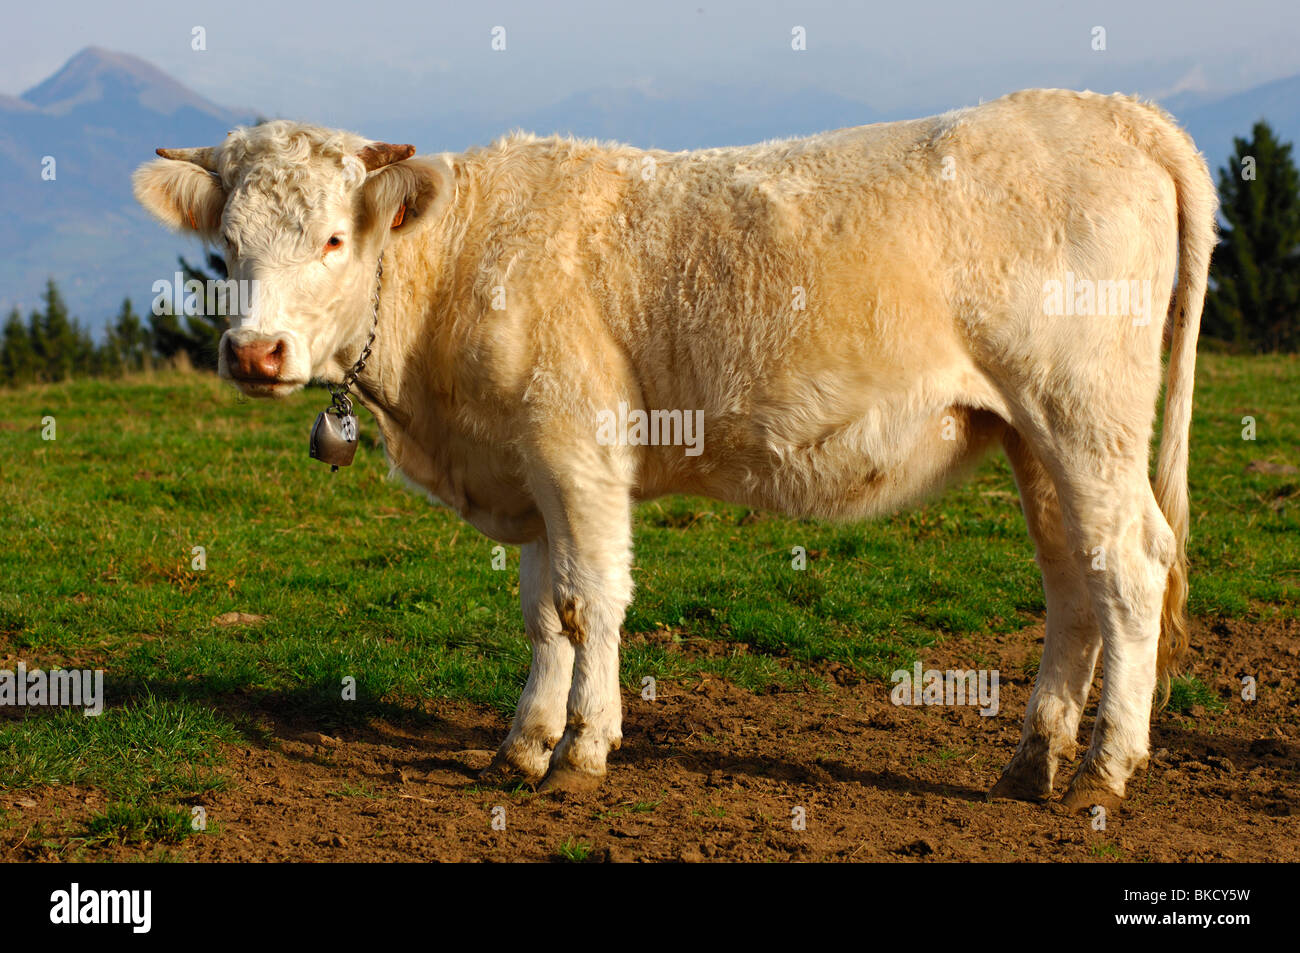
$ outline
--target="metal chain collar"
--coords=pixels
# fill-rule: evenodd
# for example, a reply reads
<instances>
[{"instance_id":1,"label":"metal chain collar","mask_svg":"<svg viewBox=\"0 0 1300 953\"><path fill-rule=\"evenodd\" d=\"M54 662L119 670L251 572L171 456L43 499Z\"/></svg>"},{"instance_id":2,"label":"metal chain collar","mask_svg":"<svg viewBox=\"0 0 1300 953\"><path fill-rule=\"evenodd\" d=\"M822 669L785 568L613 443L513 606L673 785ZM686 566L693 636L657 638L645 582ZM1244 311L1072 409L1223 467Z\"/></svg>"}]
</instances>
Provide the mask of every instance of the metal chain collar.
<instances>
[{"instance_id":1,"label":"metal chain collar","mask_svg":"<svg viewBox=\"0 0 1300 953\"><path fill-rule=\"evenodd\" d=\"M332 406L339 415L346 417L352 414L352 403L348 393L364 368L371 354L372 346L376 337L378 320L378 308L382 284L383 267L381 250L377 270L374 294L372 301L372 324L368 340L358 358L345 375L340 389L329 388L332 396Z\"/></svg>"}]
</instances>

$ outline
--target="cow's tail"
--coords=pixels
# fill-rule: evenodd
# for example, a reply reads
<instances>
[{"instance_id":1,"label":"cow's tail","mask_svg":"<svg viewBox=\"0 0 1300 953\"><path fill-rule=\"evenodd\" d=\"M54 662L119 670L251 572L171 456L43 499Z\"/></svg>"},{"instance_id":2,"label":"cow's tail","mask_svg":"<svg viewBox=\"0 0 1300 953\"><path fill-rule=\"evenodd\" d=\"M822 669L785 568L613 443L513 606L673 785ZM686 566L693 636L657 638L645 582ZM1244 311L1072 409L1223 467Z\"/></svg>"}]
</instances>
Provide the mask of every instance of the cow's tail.
<instances>
[{"instance_id":1,"label":"cow's tail","mask_svg":"<svg viewBox=\"0 0 1300 953\"><path fill-rule=\"evenodd\" d=\"M1154 487L1155 498L1176 538L1175 564L1170 568L1162 607L1157 667L1162 702L1167 701L1170 678L1177 674L1188 645L1186 609L1188 586L1186 543L1189 527L1188 464L1196 349L1211 255L1216 244L1217 195L1208 167L1188 135L1162 110L1155 125L1154 156L1172 177L1176 191L1179 242L1177 288L1169 309L1170 345L1163 420Z\"/></svg>"}]
</instances>

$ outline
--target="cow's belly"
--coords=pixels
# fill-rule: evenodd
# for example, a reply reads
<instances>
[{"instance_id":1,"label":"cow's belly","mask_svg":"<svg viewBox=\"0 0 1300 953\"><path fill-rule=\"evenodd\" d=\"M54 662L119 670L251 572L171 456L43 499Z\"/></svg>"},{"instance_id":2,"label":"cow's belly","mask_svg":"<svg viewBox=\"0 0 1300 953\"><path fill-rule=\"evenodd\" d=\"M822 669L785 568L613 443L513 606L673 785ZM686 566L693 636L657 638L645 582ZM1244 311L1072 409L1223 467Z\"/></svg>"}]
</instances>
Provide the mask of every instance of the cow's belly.
<instances>
[{"instance_id":1,"label":"cow's belly","mask_svg":"<svg viewBox=\"0 0 1300 953\"><path fill-rule=\"evenodd\" d=\"M1002 421L994 413L953 405L929 415L908 420L881 420L878 416L864 418L814 444L793 445L768 442L766 448L750 455L748 465L722 470L713 476L713 491L739 502L801 517L839 519L860 519L894 511L939 490L952 475L978 458L1001 433Z\"/></svg>"},{"instance_id":2,"label":"cow's belly","mask_svg":"<svg viewBox=\"0 0 1300 953\"><path fill-rule=\"evenodd\" d=\"M923 387L864 402L865 408L828 407L814 402L765 404L748 416L706 421L701 453L692 459L678 447L647 447L641 495L651 497L673 492L692 493L807 518L859 519L893 511L939 489L955 473L978 458L1002 433L1004 414L992 392L978 386L939 396Z\"/></svg>"}]
</instances>

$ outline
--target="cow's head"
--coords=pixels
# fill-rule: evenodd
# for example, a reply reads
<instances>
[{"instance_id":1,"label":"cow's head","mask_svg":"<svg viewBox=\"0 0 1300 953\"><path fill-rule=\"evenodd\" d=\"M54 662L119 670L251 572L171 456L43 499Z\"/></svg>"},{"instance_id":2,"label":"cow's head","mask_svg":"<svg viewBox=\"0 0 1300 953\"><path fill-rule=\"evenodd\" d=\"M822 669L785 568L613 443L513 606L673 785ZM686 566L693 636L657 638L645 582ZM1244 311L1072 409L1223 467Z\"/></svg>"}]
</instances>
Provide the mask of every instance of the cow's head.
<instances>
[{"instance_id":1,"label":"cow's head","mask_svg":"<svg viewBox=\"0 0 1300 953\"><path fill-rule=\"evenodd\" d=\"M240 308L220 342L218 372L248 395L283 396L314 379L338 382L359 354L369 330L378 258L391 232L421 228L439 219L455 193L454 173L445 157L412 158L414 147L375 142L350 133L282 120L234 130L215 148L157 149L162 158L142 165L132 177L137 200L170 228L196 234L224 253L229 277L255 291L250 301L240 294Z\"/></svg>"}]
</instances>

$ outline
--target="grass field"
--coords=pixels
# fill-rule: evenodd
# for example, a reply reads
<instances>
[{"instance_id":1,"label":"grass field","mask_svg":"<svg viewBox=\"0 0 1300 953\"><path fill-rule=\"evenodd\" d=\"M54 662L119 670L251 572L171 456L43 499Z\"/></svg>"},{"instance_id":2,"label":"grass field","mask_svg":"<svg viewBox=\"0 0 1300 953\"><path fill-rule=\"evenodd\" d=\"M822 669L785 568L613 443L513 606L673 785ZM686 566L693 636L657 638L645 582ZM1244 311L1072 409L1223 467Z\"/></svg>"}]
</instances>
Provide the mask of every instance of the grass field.
<instances>
[{"instance_id":1,"label":"grass field","mask_svg":"<svg viewBox=\"0 0 1300 953\"><path fill-rule=\"evenodd\" d=\"M104 668L108 708L98 719L72 712L0 713L0 788L72 784L103 790L107 800L91 819L41 834L64 852L108 840L168 845L189 835L187 800L225 783L220 744L262 731L239 711L267 707L311 713L326 726L409 710L432 698L452 698L509 712L526 675L528 652L518 613L517 550L494 556L494 544L389 477L372 420L362 415L363 443L354 467L335 473L306 456L307 431L326 398L315 390L276 404L245 401L209 375L160 374L121 382L89 381L6 392L0 416L0 666ZM1043 615L1043 599L1008 466L1000 456L988 460L971 479L926 505L871 525L838 525L789 520L705 500L675 497L644 504L637 511L637 596L626 622L622 674L628 688L649 674L664 684L706 671L746 689L817 684L831 662L874 678L909 663L937 640L1020 630ZM1199 365L1192 448L1192 614L1202 618L1258 619L1295 615L1300 595L1300 477L1294 471L1300 445L1300 360L1203 355ZM1196 683L1184 683L1175 704L1202 703ZM807 569L792 569L792 548L808 551ZM356 681L356 702L340 701L346 678ZM1243 416L1255 420L1255 440L1243 440ZM42 439L45 417L54 417L56 440ZM194 547L203 547L206 568L196 568ZM230 612L261 618L230 622Z\"/></svg>"}]
</instances>

